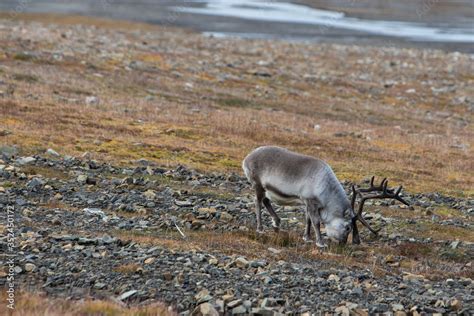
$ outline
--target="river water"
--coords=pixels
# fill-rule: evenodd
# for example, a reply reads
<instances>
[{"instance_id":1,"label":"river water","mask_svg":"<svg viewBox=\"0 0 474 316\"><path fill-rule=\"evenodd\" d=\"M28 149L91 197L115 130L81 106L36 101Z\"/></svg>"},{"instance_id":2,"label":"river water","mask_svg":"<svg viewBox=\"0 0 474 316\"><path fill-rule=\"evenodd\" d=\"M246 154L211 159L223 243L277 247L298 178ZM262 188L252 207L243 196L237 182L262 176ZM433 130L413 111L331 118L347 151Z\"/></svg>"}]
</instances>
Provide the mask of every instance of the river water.
<instances>
[{"instance_id":1,"label":"river water","mask_svg":"<svg viewBox=\"0 0 474 316\"><path fill-rule=\"evenodd\" d=\"M289 2L270 0L178 0L172 1L158 0L1 0L0 9L4 11L65 13L107 17L148 22L164 25L186 27L215 36L233 36L255 38L272 38L288 40L303 40L319 42L336 42L375 45L415 46L434 47L449 50L457 50L474 53L474 0L412 0L412 9L405 4L400 14L380 14L380 12L399 12L389 6L395 2L402 3L406 0L385 0L376 7L366 0L343 0L323 1L311 0L307 1L311 6ZM330 3L338 3L336 9L331 8Z\"/></svg>"},{"instance_id":2,"label":"river water","mask_svg":"<svg viewBox=\"0 0 474 316\"><path fill-rule=\"evenodd\" d=\"M205 3L205 7L175 7L176 11L207 15L224 16L257 21L312 25L319 27L322 33L327 28L339 28L352 31L384 36L402 38L414 41L451 42L457 42L474 43L474 29L471 25L465 28L442 26L431 26L424 23L360 19L346 16L343 12L315 9L307 6L282 2L247 0L207 0L194 2Z\"/></svg>"}]
</instances>

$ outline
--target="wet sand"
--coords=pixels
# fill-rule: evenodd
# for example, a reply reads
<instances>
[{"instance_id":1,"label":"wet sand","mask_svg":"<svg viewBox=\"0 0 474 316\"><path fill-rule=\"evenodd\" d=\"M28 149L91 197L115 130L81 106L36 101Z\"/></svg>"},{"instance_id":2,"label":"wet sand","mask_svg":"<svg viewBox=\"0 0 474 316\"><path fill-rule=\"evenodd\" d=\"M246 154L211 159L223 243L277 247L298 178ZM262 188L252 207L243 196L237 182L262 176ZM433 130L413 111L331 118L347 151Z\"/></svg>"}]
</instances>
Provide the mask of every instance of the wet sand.
<instances>
[{"instance_id":1,"label":"wet sand","mask_svg":"<svg viewBox=\"0 0 474 316\"><path fill-rule=\"evenodd\" d=\"M409 22L422 22L431 24L472 25L474 28L474 1L470 0L296 0L292 2L306 5L315 8L343 12L350 16L367 19L404 21Z\"/></svg>"}]
</instances>

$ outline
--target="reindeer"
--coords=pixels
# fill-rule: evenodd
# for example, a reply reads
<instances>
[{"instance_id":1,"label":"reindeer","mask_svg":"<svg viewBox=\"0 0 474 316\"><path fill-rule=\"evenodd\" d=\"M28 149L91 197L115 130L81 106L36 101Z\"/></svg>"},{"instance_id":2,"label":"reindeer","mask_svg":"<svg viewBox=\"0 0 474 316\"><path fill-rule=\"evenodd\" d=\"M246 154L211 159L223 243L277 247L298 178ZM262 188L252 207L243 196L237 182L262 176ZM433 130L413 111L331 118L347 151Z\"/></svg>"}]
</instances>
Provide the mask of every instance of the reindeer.
<instances>
[{"instance_id":1,"label":"reindeer","mask_svg":"<svg viewBox=\"0 0 474 316\"><path fill-rule=\"evenodd\" d=\"M383 199L388 198L397 200L405 204L410 205L400 196L402 185L396 191L388 188L388 182L385 177L379 186L374 186L374 176L371 180L369 189L357 189L352 185L352 197L350 202L343 188L330 166L323 160L300 154L275 146L263 146L252 151L243 161L242 166L245 174L254 189L256 194L255 199L257 226L257 232L262 233L261 213L262 205L267 209L272 218L272 225L275 230L279 230L280 220L271 203L274 202L279 205L305 205L306 226L303 238L307 242L311 240L311 225L313 226L316 236L316 246L321 247L327 247L320 233L320 223L324 224L328 238L340 244L346 244L349 233L353 231L352 242L357 245L361 242L356 222L358 220L373 233L377 234L379 230L373 229L362 216L362 211L366 200L373 199ZM357 196L361 197L357 214L354 209ZM362 195L369 192L378 192L378 194Z\"/></svg>"}]
</instances>

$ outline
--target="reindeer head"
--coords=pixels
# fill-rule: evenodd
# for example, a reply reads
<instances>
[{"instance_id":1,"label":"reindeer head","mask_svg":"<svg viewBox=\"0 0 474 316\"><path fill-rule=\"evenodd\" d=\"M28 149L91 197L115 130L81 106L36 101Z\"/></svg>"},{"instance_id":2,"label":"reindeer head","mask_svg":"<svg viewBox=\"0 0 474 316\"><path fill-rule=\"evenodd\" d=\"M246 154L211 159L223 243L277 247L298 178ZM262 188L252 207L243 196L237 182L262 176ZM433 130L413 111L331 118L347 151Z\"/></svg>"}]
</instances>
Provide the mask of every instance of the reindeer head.
<instances>
[{"instance_id":1,"label":"reindeer head","mask_svg":"<svg viewBox=\"0 0 474 316\"><path fill-rule=\"evenodd\" d=\"M351 218L344 217L344 218L339 217L335 217L330 221L325 224L326 236L334 242L341 244L346 244L348 236L351 231L353 226Z\"/></svg>"},{"instance_id":2,"label":"reindeer head","mask_svg":"<svg viewBox=\"0 0 474 316\"><path fill-rule=\"evenodd\" d=\"M402 189L402 185L396 190L388 188L388 181L385 177L381 182L379 186L375 186L374 183L375 178L374 175L371 179L369 188L361 189L356 189L355 186L352 186L352 191L351 206L352 210L355 210L355 203L358 195L361 197L359 204L357 213L353 212L352 224L353 234L353 243L358 244L360 243L360 240L357 228L356 221L358 220L371 231L375 236L379 232L381 228L377 229L378 230L373 229L363 217L362 213L365 201L372 199L394 199L408 206L410 204L404 200L400 195ZM363 195L363 193L368 193L371 192L380 192L376 194Z\"/></svg>"}]
</instances>

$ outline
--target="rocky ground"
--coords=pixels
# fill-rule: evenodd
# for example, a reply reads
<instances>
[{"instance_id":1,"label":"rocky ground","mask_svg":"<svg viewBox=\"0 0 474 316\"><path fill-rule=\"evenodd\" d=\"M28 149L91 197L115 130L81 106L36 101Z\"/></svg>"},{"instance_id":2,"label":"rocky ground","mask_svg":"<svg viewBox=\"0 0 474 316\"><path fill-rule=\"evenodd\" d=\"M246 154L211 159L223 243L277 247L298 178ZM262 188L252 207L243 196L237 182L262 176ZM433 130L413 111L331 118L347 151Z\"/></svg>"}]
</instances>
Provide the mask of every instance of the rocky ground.
<instances>
[{"instance_id":1,"label":"rocky ground","mask_svg":"<svg viewBox=\"0 0 474 316\"><path fill-rule=\"evenodd\" d=\"M364 315L380 312L410 313L472 313L474 304L471 260L474 244L468 241L413 238L384 229L377 240L364 234L364 246L339 248L332 247L320 255L313 245L300 245L299 254L293 252L302 242L299 236L302 231L301 211L290 209L280 210L285 229L298 236L273 237L273 242L254 235L254 215L249 188L243 177L235 174L203 174L181 167L171 170L162 169L143 159L127 169L85 158L61 157L52 150L39 156L17 157L11 155L16 149L4 147L0 170L0 205L3 210L14 209L16 234L15 267L16 281L24 291L44 291L48 296L75 299L85 298L110 299L133 305L147 304L159 300L171 306L178 312L211 315L214 310L221 313L273 315L278 313L329 312ZM462 261L446 257L452 272L457 272L451 277L424 272L420 274L399 267L405 256L373 254L369 249L386 245L396 247L407 243L421 248L427 244L442 250L460 251ZM432 194L404 195L415 206L411 210L386 203L378 206L412 213L416 210L426 213L430 208L442 206L458 209L468 220L441 220L434 215L432 220L445 230L455 226L472 231L473 201ZM415 221L383 216L377 211L365 215L374 225ZM230 234L232 238L248 237L249 244L241 243L237 249L223 240ZM366 256L375 256L374 266L358 266L346 260L364 261ZM244 248L259 243L263 248L251 254ZM3 254L7 252L6 234L2 234L1 245ZM266 215L267 237L277 235L270 231L270 221ZM216 236L199 244L200 234ZM323 259L330 254L341 260ZM375 265L383 265L384 273L379 272ZM215 247L219 243L230 250ZM185 239L179 233L177 227L183 232Z\"/></svg>"}]
</instances>

